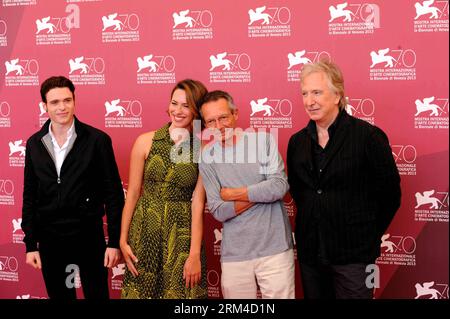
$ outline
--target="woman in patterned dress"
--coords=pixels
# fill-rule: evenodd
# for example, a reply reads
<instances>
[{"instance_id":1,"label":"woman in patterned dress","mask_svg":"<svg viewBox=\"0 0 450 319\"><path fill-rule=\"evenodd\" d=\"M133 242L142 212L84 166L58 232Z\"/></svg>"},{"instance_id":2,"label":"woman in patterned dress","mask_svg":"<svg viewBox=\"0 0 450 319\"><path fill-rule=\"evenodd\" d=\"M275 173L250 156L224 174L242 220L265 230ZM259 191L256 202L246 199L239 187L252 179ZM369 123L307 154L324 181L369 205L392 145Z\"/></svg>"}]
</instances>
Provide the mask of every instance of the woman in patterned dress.
<instances>
[{"instance_id":1,"label":"woman in patterned dress","mask_svg":"<svg viewBox=\"0 0 450 319\"><path fill-rule=\"evenodd\" d=\"M130 161L129 183L126 201L123 211L120 241L120 247L127 266L122 289L122 297L135 299L148 298L156 299L165 298L207 298L205 254L202 243L205 194L198 170L193 149L193 120L199 119L199 108L202 98L207 92L205 86L197 81L187 79L180 82L173 88L168 111L171 121L158 130L142 134L136 140L132 149Z\"/></svg>"}]
</instances>

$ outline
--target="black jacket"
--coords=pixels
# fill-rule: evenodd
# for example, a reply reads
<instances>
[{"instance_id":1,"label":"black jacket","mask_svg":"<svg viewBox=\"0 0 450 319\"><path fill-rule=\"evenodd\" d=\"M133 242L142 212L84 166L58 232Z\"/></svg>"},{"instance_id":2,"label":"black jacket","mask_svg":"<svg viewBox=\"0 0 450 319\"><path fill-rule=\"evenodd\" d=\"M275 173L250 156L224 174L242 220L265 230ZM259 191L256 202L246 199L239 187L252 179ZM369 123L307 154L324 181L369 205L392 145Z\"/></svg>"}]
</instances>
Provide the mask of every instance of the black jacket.
<instances>
[{"instance_id":1,"label":"black jacket","mask_svg":"<svg viewBox=\"0 0 450 319\"><path fill-rule=\"evenodd\" d=\"M339 125L330 141L329 148L320 175L314 170L312 140L305 127L290 138L287 155L288 178L292 195L298 209L296 217L296 239L299 261L314 264L319 250L317 238L318 229L322 235L322 243L331 264L372 263L380 254L381 236L387 228L400 205L401 192L400 185L400 178L387 137L382 130L363 121L341 112Z\"/></svg>"},{"instance_id":2,"label":"black jacket","mask_svg":"<svg viewBox=\"0 0 450 319\"><path fill-rule=\"evenodd\" d=\"M61 168L60 176L58 177L55 165L50 152L44 142L44 137L48 134L50 119L45 123L41 130L30 137L27 142L25 161L22 218L22 228L25 234L24 240L27 252L38 250L37 243L43 239L60 240L68 236L75 236L88 225L102 223L102 217L107 213L108 231L109 239L108 246L116 248L119 246L121 215L124 202L124 195L110 137L105 133L81 122L75 118L75 129L76 137L72 147L68 152Z\"/></svg>"}]
</instances>

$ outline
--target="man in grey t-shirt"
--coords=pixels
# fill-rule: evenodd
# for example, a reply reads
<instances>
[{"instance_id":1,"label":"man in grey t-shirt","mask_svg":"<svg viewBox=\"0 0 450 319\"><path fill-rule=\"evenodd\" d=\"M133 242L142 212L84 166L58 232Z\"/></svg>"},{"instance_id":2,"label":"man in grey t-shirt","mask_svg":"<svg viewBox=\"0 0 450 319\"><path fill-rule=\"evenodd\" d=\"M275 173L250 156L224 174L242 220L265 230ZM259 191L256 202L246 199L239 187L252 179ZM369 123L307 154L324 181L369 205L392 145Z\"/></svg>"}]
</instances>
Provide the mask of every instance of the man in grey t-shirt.
<instances>
[{"instance_id":1,"label":"man in grey t-shirt","mask_svg":"<svg viewBox=\"0 0 450 319\"><path fill-rule=\"evenodd\" d=\"M236 127L237 111L232 98L228 93L221 91L213 91L206 95L200 111L208 132L214 133L215 139L203 148L199 165L200 171L206 191L208 206L213 216L223 224L221 251L222 291L224 298L256 298L258 285L263 298L295 298L294 259L291 226L282 201L289 187L284 169L284 165L272 135L266 133L244 132Z\"/></svg>"}]
</instances>

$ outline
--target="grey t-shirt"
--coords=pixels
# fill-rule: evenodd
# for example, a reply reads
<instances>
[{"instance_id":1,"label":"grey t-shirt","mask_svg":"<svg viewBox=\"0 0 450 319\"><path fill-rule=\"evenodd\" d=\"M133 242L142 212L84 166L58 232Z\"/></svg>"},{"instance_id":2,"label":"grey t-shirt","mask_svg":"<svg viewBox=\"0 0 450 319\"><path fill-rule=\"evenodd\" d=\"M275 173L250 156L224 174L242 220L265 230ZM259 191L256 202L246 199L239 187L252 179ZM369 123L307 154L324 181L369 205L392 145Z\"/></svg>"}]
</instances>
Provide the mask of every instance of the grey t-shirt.
<instances>
[{"instance_id":1,"label":"grey t-shirt","mask_svg":"<svg viewBox=\"0 0 450 319\"><path fill-rule=\"evenodd\" d=\"M203 149L199 165L200 172L206 191L209 210L218 221L223 222L221 249L221 262L244 261L277 254L287 250L293 248L291 226L282 200L289 188L282 158L279 153L273 136L264 132L245 132L234 146L222 147L220 143L216 143ZM233 201L223 201L220 196L220 190L224 187L235 188L247 186L249 200L256 204L236 217Z\"/></svg>"}]
</instances>

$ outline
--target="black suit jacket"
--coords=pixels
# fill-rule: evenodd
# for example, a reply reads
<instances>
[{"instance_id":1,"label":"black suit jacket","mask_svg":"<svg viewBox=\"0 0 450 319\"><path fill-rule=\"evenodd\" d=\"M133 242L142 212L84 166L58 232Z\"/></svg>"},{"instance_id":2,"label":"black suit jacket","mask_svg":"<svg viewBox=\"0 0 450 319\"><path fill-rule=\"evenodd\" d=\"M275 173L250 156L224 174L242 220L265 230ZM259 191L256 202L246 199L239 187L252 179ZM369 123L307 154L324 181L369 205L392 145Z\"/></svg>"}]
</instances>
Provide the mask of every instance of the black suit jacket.
<instances>
[{"instance_id":1,"label":"black suit jacket","mask_svg":"<svg viewBox=\"0 0 450 319\"><path fill-rule=\"evenodd\" d=\"M381 236L387 228L400 205L401 192L400 187L400 178L387 137L382 130L363 121L342 112L337 130L330 140L329 150L320 175L314 170L312 148L313 140L305 128L295 134L290 138L287 155L288 178L292 195L298 209L296 217L296 238L299 261L307 263L316 263L318 254L317 229L323 236L323 244L330 264L371 263L380 255Z\"/></svg>"},{"instance_id":2,"label":"black suit jacket","mask_svg":"<svg viewBox=\"0 0 450 319\"><path fill-rule=\"evenodd\" d=\"M121 216L124 200L124 195L110 137L105 133L81 122L75 118L75 126L76 138L63 163L59 178L56 169L55 164L43 140L44 136L48 134L50 119L46 122L42 129L30 137L27 142L25 160L22 220L22 228L25 234L24 241L26 245L27 252L38 250L37 244L41 239L61 240L68 236L74 236L87 226L102 225L102 216L107 215L109 241L107 246L118 248L119 243ZM92 227L98 231L99 227Z\"/></svg>"}]
</instances>

